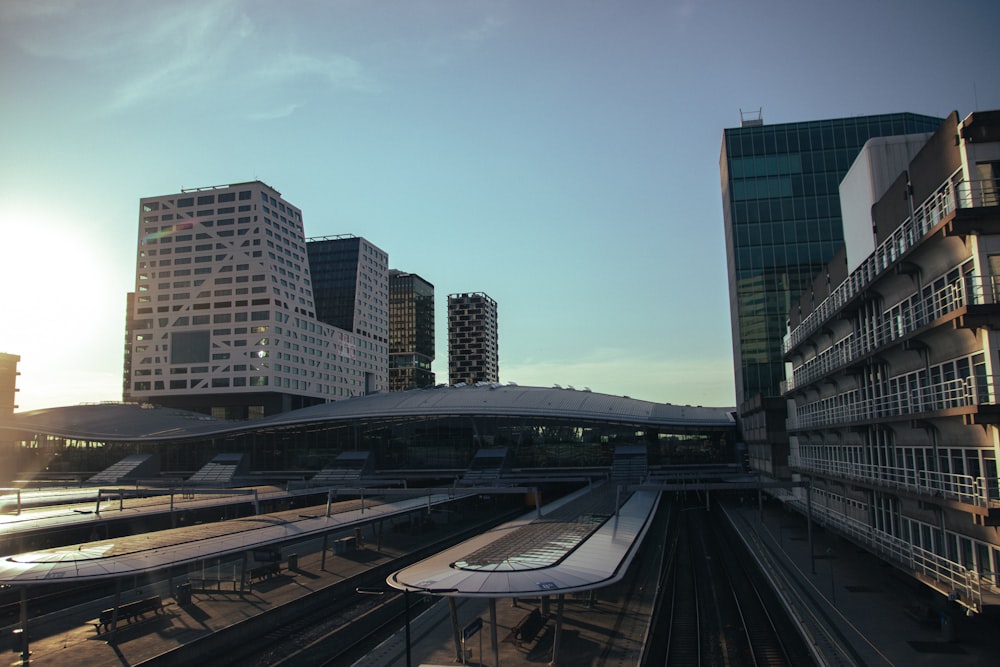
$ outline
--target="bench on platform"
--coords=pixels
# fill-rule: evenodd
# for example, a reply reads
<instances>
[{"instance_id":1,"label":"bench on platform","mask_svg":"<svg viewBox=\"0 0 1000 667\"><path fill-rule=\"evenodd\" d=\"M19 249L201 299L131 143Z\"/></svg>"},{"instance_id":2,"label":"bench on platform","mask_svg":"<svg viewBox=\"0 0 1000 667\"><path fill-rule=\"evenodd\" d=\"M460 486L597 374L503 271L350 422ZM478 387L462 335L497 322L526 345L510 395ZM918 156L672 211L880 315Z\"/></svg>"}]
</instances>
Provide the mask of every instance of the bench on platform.
<instances>
[{"instance_id":1,"label":"bench on platform","mask_svg":"<svg viewBox=\"0 0 1000 667\"><path fill-rule=\"evenodd\" d=\"M511 636L519 645L523 642L532 642L547 622L547 618L541 614L540 610L536 607L522 617L515 626L511 629Z\"/></svg>"},{"instance_id":2,"label":"bench on platform","mask_svg":"<svg viewBox=\"0 0 1000 667\"><path fill-rule=\"evenodd\" d=\"M276 577L280 575L281 571L280 563L275 562L262 565L252 568L246 573L246 582L251 583L258 582Z\"/></svg>"},{"instance_id":3,"label":"bench on platform","mask_svg":"<svg viewBox=\"0 0 1000 667\"><path fill-rule=\"evenodd\" d=\"M163 613L163 604L159 595L127 603L117 607L117 619L119 623L126 621L130 624L147 619L146 614L152 612L154 616ZM102 630L107 631L115 621L116 608L109 608L102 611L98 619L92 622L96 631L99 635Z\"/></svg>"},{"instance_id":4,"label":"bench on platform","mask_svg":"<svg viewBox=\"0 0 1000 667\"><path fill-rule=\"evenodd\" d=\"M240 582L239 578L227 579L209 578L189 577L188 582L191 586L191 591L202 593L223 592L224 586L227 590L231 589L232 592L237 593L240 591Z\"/></svg>"}]
</instances>

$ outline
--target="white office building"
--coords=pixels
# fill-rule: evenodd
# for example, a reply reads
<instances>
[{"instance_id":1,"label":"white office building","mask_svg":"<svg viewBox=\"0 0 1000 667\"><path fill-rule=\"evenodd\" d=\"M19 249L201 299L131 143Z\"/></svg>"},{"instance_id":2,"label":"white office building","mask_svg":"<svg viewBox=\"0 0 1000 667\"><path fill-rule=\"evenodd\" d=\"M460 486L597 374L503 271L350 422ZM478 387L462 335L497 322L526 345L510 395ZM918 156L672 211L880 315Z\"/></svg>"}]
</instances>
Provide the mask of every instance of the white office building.
<instances>
[{"instance_id":1,"label":"white office building","mask_svg":"<svg viewBox=\"0 0 1000 667\"><path fill-rule=\"evenodd\" d=\"M301 210L283 199L278 191L261 181L193 189L140 200L135 292L128 315L126 353L126 399L198 411L222 417L251 418L386 389L387 352L357 331L369 329L363 325L347 331L318 320ZM383 265L377 274L387 274L387 255L378 252L375 256ZM358 292L373 289L371 280L358 281ZM385 313L371 315L384 320Z\"/></svg>"}]
</instances>

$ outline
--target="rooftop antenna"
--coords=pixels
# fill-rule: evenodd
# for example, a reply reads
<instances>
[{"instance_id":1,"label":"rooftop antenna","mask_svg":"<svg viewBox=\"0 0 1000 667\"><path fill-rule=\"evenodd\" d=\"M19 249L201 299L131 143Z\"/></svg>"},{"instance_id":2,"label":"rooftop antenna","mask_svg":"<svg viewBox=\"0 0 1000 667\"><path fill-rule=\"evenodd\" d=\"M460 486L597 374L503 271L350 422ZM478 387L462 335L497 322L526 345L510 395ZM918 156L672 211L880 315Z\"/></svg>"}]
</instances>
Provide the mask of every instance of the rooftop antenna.
<instances>
[{"instance_id":1,"label":"rooftop antenna","mask_svg":"<svg viewBox=\"0 0 1000 667\"><path fill-rule=\"evenodd\" d=\"M761 126L763 125L762 112L762 107L755 111L752 110L744 112L742 108L740 109L741 127L748 127Z\"/></svg>"}]
</instances>

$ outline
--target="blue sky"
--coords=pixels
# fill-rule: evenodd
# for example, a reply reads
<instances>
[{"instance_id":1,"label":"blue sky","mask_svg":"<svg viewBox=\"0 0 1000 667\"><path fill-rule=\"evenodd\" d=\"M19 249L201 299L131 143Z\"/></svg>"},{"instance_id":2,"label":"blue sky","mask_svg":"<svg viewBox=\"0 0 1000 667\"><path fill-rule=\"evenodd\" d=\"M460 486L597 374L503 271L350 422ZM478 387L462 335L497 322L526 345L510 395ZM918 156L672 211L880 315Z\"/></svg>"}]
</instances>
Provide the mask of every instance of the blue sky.
<instances>
[{"instance_id":1,"label":"blue sky","mask_svg":"<svg viewBox=\"0 0 1000 667\"><path fill-rule=\"evenodd\" d=\"M481 290L499 302L501 381L546 386L556 383L662 402L722 406L735 405L718 165L722 129L738 125L741 111L762 108L766 124L901 111L939 115L1000 107L1000 2L844 1L837 3L785 0L753 2L622 0L380 0L266 1L5 0L0 5L0 275L5 295L0 316L0 350L21 355L20 410L120 398L125 294L133 288L138 198L261 178L302 209L307 236L357 233L388 251L392 268L418 273L437 287L438 381L447 381L446 295Z\"/></svg>"}]
</instances>

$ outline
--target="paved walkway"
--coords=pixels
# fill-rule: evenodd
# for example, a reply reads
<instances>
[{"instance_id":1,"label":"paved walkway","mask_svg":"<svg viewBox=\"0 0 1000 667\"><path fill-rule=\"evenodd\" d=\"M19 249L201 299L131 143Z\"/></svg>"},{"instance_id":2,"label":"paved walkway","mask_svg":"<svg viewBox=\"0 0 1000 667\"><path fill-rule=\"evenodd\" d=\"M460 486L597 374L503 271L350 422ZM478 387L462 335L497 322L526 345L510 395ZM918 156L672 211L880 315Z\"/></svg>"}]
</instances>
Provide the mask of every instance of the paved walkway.
<instances>
[{"instance_id":1,"label":"paved walkway","mask_svg":"<svg viewBox=\"0 0 1000 667\"><path fill-rule=\"evenodd\" d=\"M762 559L765 571L778 578L779 594L791 601L827 664L912 667L925 666L971 667L1000 665L1000 625L996 619L977 614L968 618L960 607L948 608L943 598L888 564L828 530L813 526L814 558L810 558L806 519L776 503L767 503L762 514L755 506L727 506L745 540ZM818 623L833 629L833 639L824 638L822 630L814 629ZM849 647L846 651L830 644L833 640ZM943 625L939 613L949 612Z\"/></svg>"}]
</instances>

